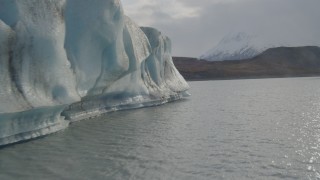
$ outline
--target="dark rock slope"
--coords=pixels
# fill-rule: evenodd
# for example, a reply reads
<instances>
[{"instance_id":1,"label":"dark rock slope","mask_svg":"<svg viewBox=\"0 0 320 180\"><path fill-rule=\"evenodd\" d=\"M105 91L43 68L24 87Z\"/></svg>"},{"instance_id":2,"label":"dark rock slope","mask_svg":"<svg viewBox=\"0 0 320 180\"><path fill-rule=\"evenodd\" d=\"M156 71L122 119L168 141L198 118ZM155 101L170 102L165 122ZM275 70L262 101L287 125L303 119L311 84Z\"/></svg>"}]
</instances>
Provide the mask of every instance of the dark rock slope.
<instances>
[{"instance_id":1,"label":"dark rock slope","mask_svg":"<svg viewBox=\"0 0 320 180\"><path fill-rule=\"evenodd\" d=\"M174 63L183 76L188 80L199 80L222 79L230 79L253 78L289 77L310 76L316 76L320 75L320 47L310 46L304 47L281 47L268 49L256 57L250 59L242 60L211 62L194 58L174 57Z\"/></svg>"}]
</instances>

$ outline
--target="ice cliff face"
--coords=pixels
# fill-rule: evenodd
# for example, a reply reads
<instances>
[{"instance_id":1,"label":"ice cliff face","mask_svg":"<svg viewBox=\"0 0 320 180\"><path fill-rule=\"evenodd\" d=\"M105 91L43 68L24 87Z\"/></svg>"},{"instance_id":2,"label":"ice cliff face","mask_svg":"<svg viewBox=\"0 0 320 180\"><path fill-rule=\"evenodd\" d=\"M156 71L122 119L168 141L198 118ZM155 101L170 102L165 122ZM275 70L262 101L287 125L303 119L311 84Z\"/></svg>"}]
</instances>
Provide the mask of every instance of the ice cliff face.
<instances>
[{"instance_id":1,"label":"ice cliff face","mask_svg":"<svg viewBox=\"0 0 320 180\"><path fill-rule=\"evenodd\" d=\"M217 45L217 46L200 56L200 59L203 59L211 61L237 60L239 60L246 59L254 57L258 55L264 51L270 48L282 46L279 44L265 42L267 41L256 36L252 36L245 33L243 32L239 32L241 33L230 34L224 37Z\"/></svg>"},{"instance_id":2,"label":"ice cliff face","mask_svg":"<svg viewBox=\"0 0 320 180\"><path fill-rule=\"evenodd\" d=\"M0 145L7 144L48 134L67 127L70 122L98 115L110 111L156 105L179 99L187 95L188 85L173 65L171 55L171 43L168 37L164 36L158 31L152 28L141 28L124 15L120 0L0 0L0 7Z\"/></svg>"}]
</instances>

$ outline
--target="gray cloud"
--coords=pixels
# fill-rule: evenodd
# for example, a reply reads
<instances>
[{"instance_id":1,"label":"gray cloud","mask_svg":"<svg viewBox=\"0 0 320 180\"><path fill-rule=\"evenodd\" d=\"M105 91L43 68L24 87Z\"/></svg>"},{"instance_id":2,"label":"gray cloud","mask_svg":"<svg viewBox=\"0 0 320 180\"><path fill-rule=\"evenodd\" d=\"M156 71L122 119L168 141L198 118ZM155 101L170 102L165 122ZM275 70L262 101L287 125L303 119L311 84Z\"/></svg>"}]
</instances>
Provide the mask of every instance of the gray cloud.
<instances>
[{"instance_id":1,"label":"gray cloud","mask_svg":"<svg viewBox=\"0 0 320 180\"><path fill-rule=\"evenodd\" d=\"M156 27L162 31L172 39L174 47L173 51L173 55L198 57L200 54L213 47L222 37L231 32L245 32L259 36L267 42L274 42L286 44L292 44L292 46L307 45L320 45L320 25L319 21L320 17L320 0L220 0L163 0L160 4L158 0L139 0L129 3L130 0L123 0L124 8L127 14L135 20L138 24Z\"/></svg>"}]
</instances>

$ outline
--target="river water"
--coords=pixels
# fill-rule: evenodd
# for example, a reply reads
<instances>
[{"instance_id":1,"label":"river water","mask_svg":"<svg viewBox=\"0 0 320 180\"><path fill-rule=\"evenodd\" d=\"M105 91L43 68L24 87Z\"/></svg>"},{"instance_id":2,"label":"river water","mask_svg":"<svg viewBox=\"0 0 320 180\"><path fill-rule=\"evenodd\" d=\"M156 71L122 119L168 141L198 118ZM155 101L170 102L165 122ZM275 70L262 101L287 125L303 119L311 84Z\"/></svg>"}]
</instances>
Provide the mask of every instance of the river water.
<instances>
[{"instance_id":1,"label":"river water","mask_svg":"<svg viewBox=\"0 0 320 180\"><path fill-rule=\"evenodd\" d=\"M73 179L77 180L86 179L173 179L184 180L203 179L207 180L218 179L320 179L320 77L311 78L293 78L273 79L190 82L192 96L188 99L156 107L110 113L104 116L72 124L68 129L46 137L32 141L7 147L0 149L0 179L6 180L15 179Z\"/></svg>"}]
</instances>

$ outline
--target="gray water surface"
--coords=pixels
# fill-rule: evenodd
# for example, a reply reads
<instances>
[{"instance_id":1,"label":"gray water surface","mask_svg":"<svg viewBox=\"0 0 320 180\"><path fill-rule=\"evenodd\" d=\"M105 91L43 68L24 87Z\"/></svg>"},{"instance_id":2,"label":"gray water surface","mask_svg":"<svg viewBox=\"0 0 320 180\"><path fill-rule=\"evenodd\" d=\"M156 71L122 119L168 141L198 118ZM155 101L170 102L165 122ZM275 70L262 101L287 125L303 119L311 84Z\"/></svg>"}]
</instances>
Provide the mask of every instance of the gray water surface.
<instances>
[{"instance_id":1,"label":"gray water surface","mask_svg":"<svg viewBox=\"0 0 320 180\"><path fill-rule=\"evenodd\" d=\"M0 149L0 179L6 180L11 179L113 179L176 179L180 180L193 179L314 179L320 178L320 78L297 78L250 80L190 82L192 96L188 99L157 107L111 113L101 117L72 124L69 128L61 132L36 140Z\"/></svg>"}]
</instances>

